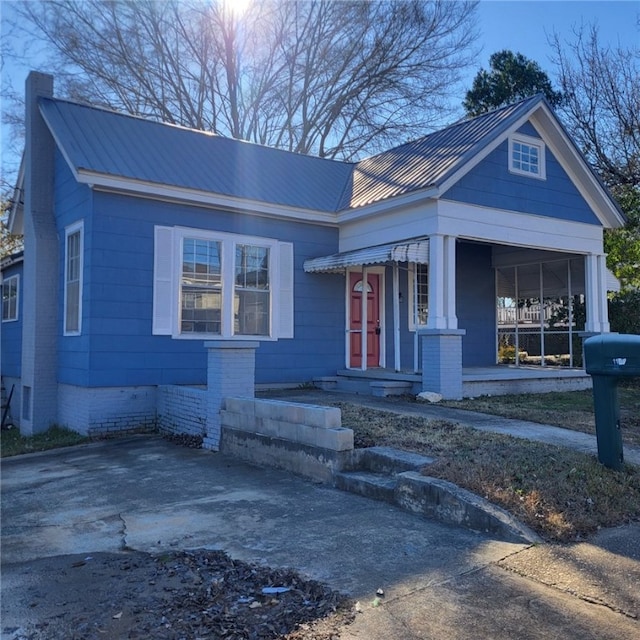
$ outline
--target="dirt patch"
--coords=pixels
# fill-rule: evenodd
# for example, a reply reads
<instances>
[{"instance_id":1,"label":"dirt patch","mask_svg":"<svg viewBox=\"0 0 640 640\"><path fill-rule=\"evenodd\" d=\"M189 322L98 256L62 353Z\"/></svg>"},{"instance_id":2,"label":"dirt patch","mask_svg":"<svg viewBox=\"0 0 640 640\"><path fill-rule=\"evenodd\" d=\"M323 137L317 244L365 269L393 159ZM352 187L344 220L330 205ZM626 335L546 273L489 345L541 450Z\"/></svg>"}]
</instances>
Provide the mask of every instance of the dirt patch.
<instances>
[{"instance_id":1,"label":"dirt patch","mask_svg":"<svg viewBox=\"0 0 640 640\"><path fill-rule=\"evenodd\" d=\"M13 640L45 640L143 639L176 640L189 638L241 640L332 640L341 628L353 620L352 603L347 597L314 580L307 580L292 570L271 568L235 561L221 551L195 550L153 555L137 552L54 557L5 568L28 588L17 589L23 599L18 603L4 598L2 638ZM28 612L16 619L16 610Z\"/></svg>"}]
</instances>

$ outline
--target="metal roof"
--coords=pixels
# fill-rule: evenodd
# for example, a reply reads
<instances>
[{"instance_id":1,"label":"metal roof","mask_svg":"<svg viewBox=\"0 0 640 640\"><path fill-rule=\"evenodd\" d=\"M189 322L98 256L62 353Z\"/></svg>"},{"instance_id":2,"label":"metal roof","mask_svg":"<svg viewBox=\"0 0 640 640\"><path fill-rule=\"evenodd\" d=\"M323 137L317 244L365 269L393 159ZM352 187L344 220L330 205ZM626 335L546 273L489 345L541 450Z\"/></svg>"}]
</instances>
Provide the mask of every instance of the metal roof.
<instances>
[{"instance_id":1,"label":"metal roof","mask_svg":"<svg viewBox=\"0 0 640 640\"><path fill-rule=\"evenodd\" d=\"M396 196L431 187L438 186L460 168L484 147L503 133L523 115L545 99L541 95L537 95L517 103L471 119L464 120L419 139L381 153L357 163L350 188L345 194L342 204L343 208L355 208Z\"/></svg>"},{"instance_id":2,"label":"metal roof","mask_svg":"<svg viewBox=\"0 0 640 640\"><path fill-rule=\"evenodd\" d=\"M359 207L442 184L485 147L507 131L522 117L532 112L545 99L538 95L515 104L457 123L439 131L353 164L298 154L199 131L178 127L58 99L42 98L40 102L41 111L66 159L76 172L86 171L116 178L122 178L321 212L335 212Z\"/></svg>"},{"instance_id":3,"label":"metal roof","mask_svg":"<svg viewBox=\"0 0 640 640\"><path fill-rule=\"evenodd\" d=\"M429 244L428 239L423 239L406 242L387 244L310 259L304 262L304 272L319 273L343 272L347 267L380 264L391 262L413 262L427 265L429 258Z\"/></svg>"},{"instance_id":4,"label":"metal roof","mask_svg":"<svg viewBox=\"0 0 640 640\"><path fill-rule=\"evenodd\" d=\"M351 174L353 165L284 151L203 132L165 124L101 109L56 99L40 99L40 109L59 146L73 169L93 172L104 175L184 188L305 209L334 212L338 208L345 185Z\"/></svg>"}]
</instances>

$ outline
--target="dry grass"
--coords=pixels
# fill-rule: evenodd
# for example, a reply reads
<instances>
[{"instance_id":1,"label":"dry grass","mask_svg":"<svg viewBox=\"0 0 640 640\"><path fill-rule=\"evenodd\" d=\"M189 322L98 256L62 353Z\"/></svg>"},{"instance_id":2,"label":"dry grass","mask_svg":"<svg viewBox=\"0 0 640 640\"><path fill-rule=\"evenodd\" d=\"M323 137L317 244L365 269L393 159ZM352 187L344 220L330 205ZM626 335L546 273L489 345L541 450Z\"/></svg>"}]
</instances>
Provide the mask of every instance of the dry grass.
<instances>
[{"instance_id":1,"label":"dry grass","mask_svg":"<svg viewBox=\"0 0 640 640\"><path fill-rule=\"evenodd\" d=\"M590 391L556 392L541 394L525 394L501 396L483 396L478 398L443 402L446 406L546 424L554 425L595 435L595 426L592 391ZM632 446L640 446L640 385L627 384L618 389L623 443Z\"/></svg>"},{"instance_id":2,"label":"dry grass","mask_svg":"<svg viewBox=\"0 0 640 640\"><path fill-rule=\"evenodd\" d=\"M343 424L353 428L357 447L383 445L419 452L436 457L437 461L424 470L425 474L448 480L477 494L504 508L548 540L569 541L584 538L602 527L614 526L640 518L640 468L626 464L623 471L615 472L600 465L594 457L563 448L485 432L443 421L435 421L413 416L405 416L346 403L338 403L343 415Z\"/></svg>"}]
</instances>

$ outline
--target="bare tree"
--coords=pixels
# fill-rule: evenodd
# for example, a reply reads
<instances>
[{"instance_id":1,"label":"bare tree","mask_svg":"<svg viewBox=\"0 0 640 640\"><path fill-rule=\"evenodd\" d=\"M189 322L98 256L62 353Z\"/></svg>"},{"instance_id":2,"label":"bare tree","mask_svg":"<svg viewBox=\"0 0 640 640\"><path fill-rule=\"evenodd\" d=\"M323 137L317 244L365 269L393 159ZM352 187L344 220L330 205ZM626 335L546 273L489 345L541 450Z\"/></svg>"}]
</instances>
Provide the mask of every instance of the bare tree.
<instances>
[{"instance_id":1,"label":"bare tree","mask_svg":"<svg viewBox=\"0 0 640 640\"><path fill-rule=\"evenodd\" d=\"M233 9L233 2L202 3L196 0L53 0L23 4L19 13L34 37L43 38L52 53L50 70L58 75L58 90L73 98L135 114L305 153L350 159L425 133L446 115L450 96L463 70L473 62L476 35L473 19L477 3L441 0L367 1L312 0L302 1L254 0L244 13Z\"/></svg>"},{"instance_id":2,"label":"bare tree","mask_svg":"<svg viewBox=\"0 0 640 640\"><path fill-rule=\"evenodd\" d=\"M562 111L571 134L596 170L609 186L628 185L634 187L640 186L640 47L606 46L599 41L597 26L582 26L574 31L574 41L563 43L556 33L550 40L560 85L565 96Z\"/></svg>"}]
</instances>

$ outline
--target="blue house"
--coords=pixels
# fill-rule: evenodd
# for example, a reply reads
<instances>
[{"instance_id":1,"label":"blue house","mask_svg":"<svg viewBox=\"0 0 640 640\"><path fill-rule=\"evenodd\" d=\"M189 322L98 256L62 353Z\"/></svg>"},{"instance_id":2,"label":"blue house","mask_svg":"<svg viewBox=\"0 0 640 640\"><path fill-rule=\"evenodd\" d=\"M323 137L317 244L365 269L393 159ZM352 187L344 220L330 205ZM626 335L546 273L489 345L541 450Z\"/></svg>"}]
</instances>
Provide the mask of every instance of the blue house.
<instances>
[{"instance_id":1,"label":"blue house","mask_svg":"<svg viewBox=\"0 0 640 640\"><path fill-rule=\"evenodd\" d=\"M609 332L606 297L612 279L605 266L602 230L623 225L623 215L577 149L541 95L449 127L354 164L305 156L55 99L52 77L32 72L27 82L25 155L10 223L13 232L24 234L24 254L3 263L2 374L5 387L16 385L11 417L27 435L57 423L85 433L130 428L155 421L159 386L206 384L208 342L255 343L255 383L258 388L295 386L305 383L379 392L430 390L451 398L467 395L465 377L498 371L494 392L504 391L535 364L536 374L588 379L577 368L571 302L578 296L586 301L586 333ZM549 314L560 306L569 310L564 324L549 323ZM510 348L511 368L496 366Z\"/></svg>"}]
</instances>

